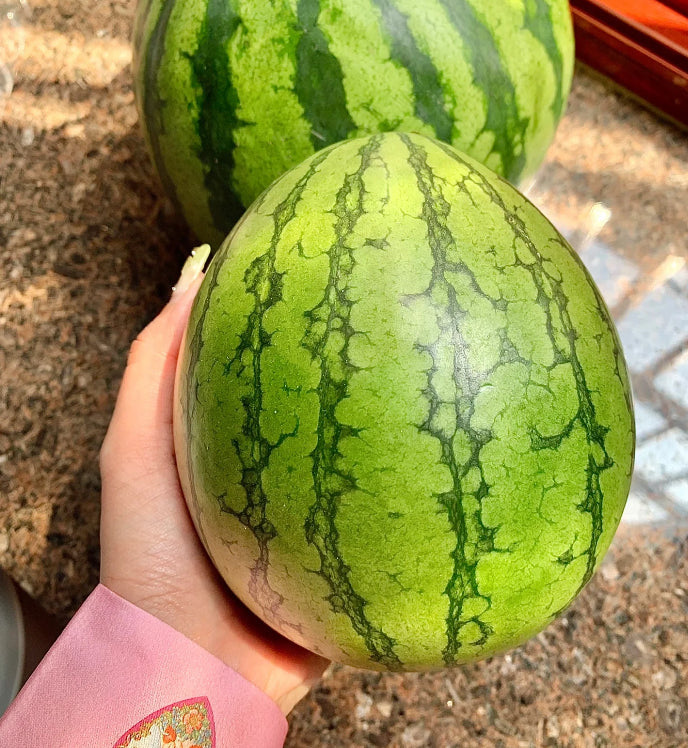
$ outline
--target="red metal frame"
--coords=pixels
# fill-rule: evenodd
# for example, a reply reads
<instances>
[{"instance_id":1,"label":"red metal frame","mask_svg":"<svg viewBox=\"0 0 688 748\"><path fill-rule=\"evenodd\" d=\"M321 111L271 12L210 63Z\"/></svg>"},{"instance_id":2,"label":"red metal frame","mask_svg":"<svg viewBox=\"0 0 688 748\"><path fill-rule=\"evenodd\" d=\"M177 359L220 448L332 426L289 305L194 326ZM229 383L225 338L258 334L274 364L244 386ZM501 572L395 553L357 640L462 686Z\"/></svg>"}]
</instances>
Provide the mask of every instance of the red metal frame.
<instances>
[{"instance_id":1,"label":"red metal frame","mask_svg":"<svg viewBox=\"0 0 688 748\"><path fill-rule=\"evenodd\" d=\"M576 38L576 53L579 60L603 74L682 125L688 126L688 0L570 0Z\"/></svg>"}]
</instances>

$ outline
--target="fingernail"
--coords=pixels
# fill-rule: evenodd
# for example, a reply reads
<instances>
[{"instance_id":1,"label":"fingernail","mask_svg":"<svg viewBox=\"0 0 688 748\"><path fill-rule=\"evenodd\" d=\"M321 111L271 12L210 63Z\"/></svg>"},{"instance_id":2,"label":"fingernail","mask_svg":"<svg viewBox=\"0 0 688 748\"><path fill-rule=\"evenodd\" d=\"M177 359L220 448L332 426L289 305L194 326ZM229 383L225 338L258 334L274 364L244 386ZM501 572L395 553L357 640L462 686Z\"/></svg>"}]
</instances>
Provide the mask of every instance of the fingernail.
<instances>
[{"instance_id":1,"label":"fingernail","mask_svg":"<svg viewBox=\"0 0 688 748\"><path fill-rule=\"evenodd\" d=\"M201 273L209 257L211 249L208 244L204 244L191 251L190 255L186 260L182 268L180 276L177 282L172 289L172 298L176 298L181 297Z\"/></svg>"}]
</instances>

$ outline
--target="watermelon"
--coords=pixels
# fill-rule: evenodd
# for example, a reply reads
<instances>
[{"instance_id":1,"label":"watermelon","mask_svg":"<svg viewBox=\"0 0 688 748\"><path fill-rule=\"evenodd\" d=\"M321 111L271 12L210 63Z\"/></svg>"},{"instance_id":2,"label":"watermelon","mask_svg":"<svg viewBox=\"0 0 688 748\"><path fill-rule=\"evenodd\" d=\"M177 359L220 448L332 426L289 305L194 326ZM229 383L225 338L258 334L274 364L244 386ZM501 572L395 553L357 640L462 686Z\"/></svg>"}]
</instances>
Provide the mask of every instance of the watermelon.
<instances>
[{"instance_id":1,"label":"watermelon","mask_svg":"<svg viewBox=\"0 0 688 748\"><path fill-rule=\"evenodd\" d=\"M627 369L615 328L598 290L574 251L540 212L509 183L450 146L420 134L386 133L343 142L319 151L279 179L251 207L213 257L194 305L178 362L174 418L175 446L182 486L199 535L228 585L251 610L291 640L336 661L367 668L408 670L452 666L514 647L543 628L567 607L593 575L614 535L628 494L634 454L634 422Z\"/></svg>"},{"instance_id":2,"label":"watermelon","mask_svg":"<svg viewBox=\"0 0 688 748\"><path fill-rule=\"evenodd\" d=\"M571 83L574 56L571 18L566 0L294 0L277 3L267 0L139 0L134 37L135 94L149 149L164 187L198 236L216 247L248 205L281 174L316 151L341 140L384 131L415 131L449 142L515 183L533 173L543 158L565 106Z\"/></svg>"}]
</instances>

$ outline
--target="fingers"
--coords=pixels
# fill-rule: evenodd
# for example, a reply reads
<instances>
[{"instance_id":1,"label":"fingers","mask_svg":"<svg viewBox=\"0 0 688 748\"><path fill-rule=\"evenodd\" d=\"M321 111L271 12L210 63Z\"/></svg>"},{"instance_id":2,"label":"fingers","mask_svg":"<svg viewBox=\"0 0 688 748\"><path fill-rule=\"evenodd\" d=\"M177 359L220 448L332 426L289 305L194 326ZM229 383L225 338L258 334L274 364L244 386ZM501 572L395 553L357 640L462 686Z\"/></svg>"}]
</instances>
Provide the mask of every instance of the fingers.
<instances>
[{"instance_id":1,"label":"fingers","mask_svg":"<svg viewBox=\"0 0 688 748\"><path fill-rule=\"evenodd\" d=\"M187 264L169 302L158 316L143 330L132 344L110 425L103 444L100 457L101 471L104 483L116 473L119 482L128 483L156 474L160 483L164 477L176 479L173 456L172 418L174 382L177 358L192 304L202 279L200 273L203 263L194 258L190 271Z\"/></svg>"}]
</instances>

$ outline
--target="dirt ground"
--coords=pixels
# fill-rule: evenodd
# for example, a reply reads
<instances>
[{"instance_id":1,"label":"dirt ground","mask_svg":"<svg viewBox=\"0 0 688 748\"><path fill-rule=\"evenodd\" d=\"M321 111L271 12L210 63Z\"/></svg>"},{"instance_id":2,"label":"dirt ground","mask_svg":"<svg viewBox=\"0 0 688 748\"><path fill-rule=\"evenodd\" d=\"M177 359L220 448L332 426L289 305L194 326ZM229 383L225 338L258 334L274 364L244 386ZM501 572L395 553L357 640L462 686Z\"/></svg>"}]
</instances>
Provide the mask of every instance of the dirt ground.
<instances>
[{"instance_id":1,"label":"dirt ground","mask_svg":"<svg viewBox=\"0 0 688 748\"><path fill-rule=\"evenodd\" d=\"M134 1L36 0L24 19L23 48L14 66L16 89L0 109L0 564L45 607L66 621L97 582L99 499L98 450L108 423L131 339L163 305L194 241L160 195L139 131L131 84L129 40ZM287 746L453 746L688 747L688 534L677 525L667 529L623 526L602 569L563 618L526 645L505 656L454 671L429 674L381 675L335 666L292 714ZM686 256L684 220L688 191L688 137L579 69L567 114L550 153L550 166L537 187L571 226L592 203L602 198L618 218L606 228L608 242L626 245L627 254L650 274L667 254Z\"/></svg>"}]
</instances>

